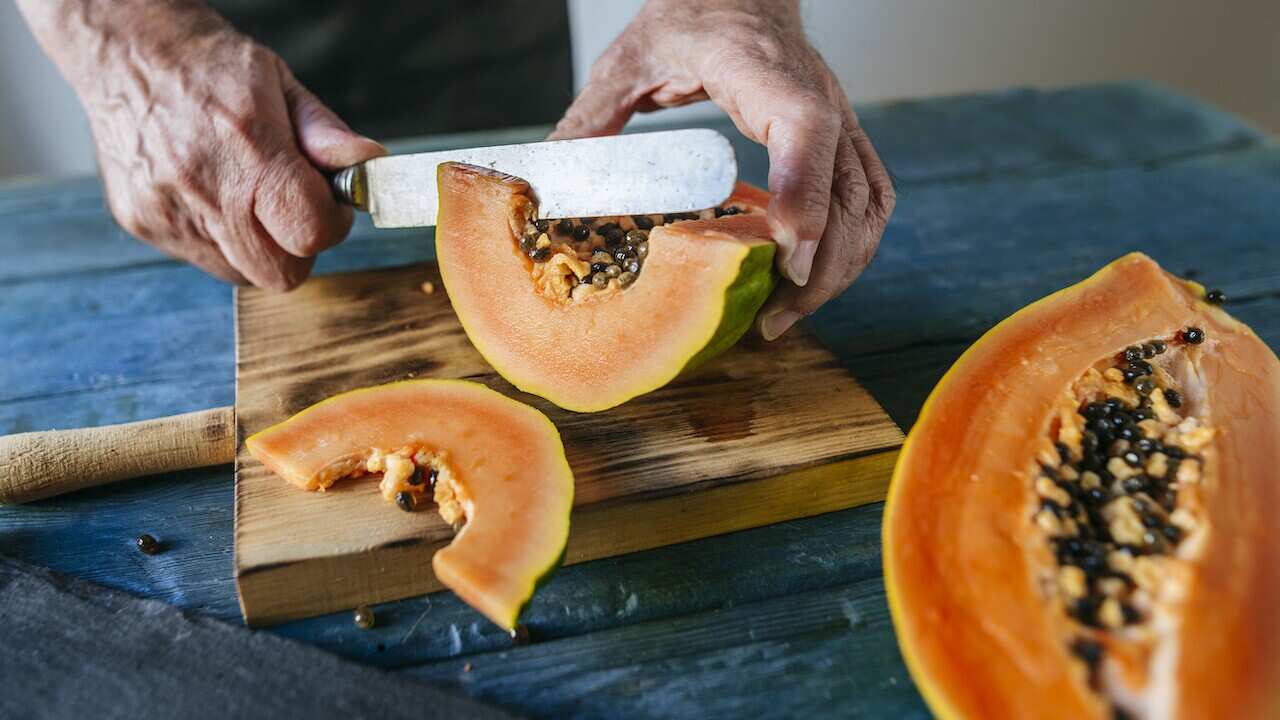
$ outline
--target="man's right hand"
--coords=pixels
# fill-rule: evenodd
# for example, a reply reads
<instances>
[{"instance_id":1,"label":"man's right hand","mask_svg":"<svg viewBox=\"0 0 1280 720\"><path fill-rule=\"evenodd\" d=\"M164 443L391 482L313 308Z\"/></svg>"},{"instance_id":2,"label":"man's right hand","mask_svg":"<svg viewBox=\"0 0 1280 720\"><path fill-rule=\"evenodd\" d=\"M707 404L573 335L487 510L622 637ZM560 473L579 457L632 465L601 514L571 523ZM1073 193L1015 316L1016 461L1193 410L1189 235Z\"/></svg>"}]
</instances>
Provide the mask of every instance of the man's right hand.
<instances>
[{"instance_id":1,"label":"man's right hand","mask_svg":"<svg viewBox=\"0 0 1280 720\"><path fill-rule=\"evenodd\" d=\"M385 153L383 146L354 132L294 78L278 56L235 30L201 3L160 3L141 0L101 4L92 0L17 0L38 40L74 87L89 116L110 208L123 228L170 255L182 258L225 280L281 290L292 289L308 276L316 254L341 241L352 224L352 210L336 202L322 171L333 171Z\"/></svg>"}]
</instances>

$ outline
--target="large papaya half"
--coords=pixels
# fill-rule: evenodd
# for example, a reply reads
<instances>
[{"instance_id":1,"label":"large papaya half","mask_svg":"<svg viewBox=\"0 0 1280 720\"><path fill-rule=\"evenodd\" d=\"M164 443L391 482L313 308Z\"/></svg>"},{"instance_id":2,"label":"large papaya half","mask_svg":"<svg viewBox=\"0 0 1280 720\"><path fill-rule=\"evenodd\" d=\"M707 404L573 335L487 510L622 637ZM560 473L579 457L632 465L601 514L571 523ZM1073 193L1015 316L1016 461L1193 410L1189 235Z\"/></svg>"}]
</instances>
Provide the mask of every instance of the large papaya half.
<instances>
[{"instance_id":1,"label":"large papaya half","mask_svg":"<svg viewBox=\"0 0 1280 720\"><path fill-rule=\"evenodd\" d=\"M746 331L777 281L772 262L775 250L764 211L769 195L743 183L723 207L698 213L553 220L540 220L526 181L474 166L446 163L438 169L439 207L436 246L438 263L450 300L469 338L494 369L519 389L544 397L560 407L579 412L602 411L657 388L732 346Z\"/></svg>"},{"instance_id":2,"label":"large papaya half","mask_svg":"<svg viewBox=\"0 0 1280 720\"><path fill-rule=\"evenodd\" d=\"M930 395L900 454L889 493L883 529L886 587L900 647L919 687L937 716L952 718L1144 718L1280 718L1280 524L1270 514L1280 508L1280 360L1255 334L1216 305L1219 296L1165 273L1150 258L1134 253L1115 261L1087 280L1023 309L988 332L959 359Z\"/></svg>"},{"instance_id":3,"label":"large papaya half","mask_svg":"<svg viewBox=\"0 0 1280 720\"><path fill-rule=\"evenodd\" d=\"M446 521L460 529L450 544L432 556L436 578L496 624L510 630L541 579L559 565L567 540L575 485L557 429L543 413L477 383L454 380L421 380L399 382L347 392L321 402L245 440L249 452L279 477L305 490L323 490L342 478L380 473L382 494L406 511L428 507L432 502Z\"/></svg>"}]
</instances>

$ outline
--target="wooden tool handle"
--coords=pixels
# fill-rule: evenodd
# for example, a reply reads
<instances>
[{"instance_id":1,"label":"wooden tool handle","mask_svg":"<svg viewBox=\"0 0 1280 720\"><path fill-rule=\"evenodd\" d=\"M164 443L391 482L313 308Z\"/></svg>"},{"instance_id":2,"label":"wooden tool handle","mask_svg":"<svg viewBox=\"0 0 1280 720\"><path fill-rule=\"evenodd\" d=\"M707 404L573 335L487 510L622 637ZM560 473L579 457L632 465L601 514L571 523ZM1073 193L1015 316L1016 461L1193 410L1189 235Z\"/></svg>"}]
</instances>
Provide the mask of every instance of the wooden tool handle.
<instances>
[{"instance_id":1,"label":"wooden tool handle","mask_svg":"<svg viewBox=\"0 0 1280 720\"><path fill-rule=\"evenodd\" d=\"M0 504L23 503L85 488L135 477L232 462L235 455L235 424L233 407L222 407L163 418L92 428L24 433L0 437Z\"/></svg>"}]
</instances>

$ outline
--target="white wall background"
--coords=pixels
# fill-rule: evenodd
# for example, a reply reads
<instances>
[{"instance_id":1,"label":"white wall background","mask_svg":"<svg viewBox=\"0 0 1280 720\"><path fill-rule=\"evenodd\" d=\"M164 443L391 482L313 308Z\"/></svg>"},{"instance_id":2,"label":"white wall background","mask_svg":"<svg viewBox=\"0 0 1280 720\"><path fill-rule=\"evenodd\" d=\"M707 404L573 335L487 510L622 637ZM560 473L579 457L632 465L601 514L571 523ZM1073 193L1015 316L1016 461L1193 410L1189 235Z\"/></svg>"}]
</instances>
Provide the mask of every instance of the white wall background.
<instances>
[{"instance_id":1,"label":"white wall background","mask_svg":"<svg viewBox=\"0 0 1280 720\"><path fill-rule=\"evenodd\" d=\"M805 17L812 39L838 74L854 102L945 94L1020 85L1047 86L1138 78L1162 82L1225 107L1270 131L1280 132L1280 3L1276 0L1074 0L1067 2L1012 0L804 0ZM84 174L93 171L92 148L83 116L71 92L28 35L11 0L0 0L0 176ZM627 22L644 0L569 0L576 75L581 83L591 62ZM706 105L683 111L692 115L707 115L715 111Z\"/></svg>"},{"instance_id":2,"label":"white wall background","mask_svg":"<svg viewBox=\"0 0 1280 720\"><path fill-rule=\"evenodd\" d=\"M27 29L12 0L0 0L0 180L16 175L70 175L94 172L93 148L86 119L72 91L41 51Z\"/></svg>"}]
</instances>

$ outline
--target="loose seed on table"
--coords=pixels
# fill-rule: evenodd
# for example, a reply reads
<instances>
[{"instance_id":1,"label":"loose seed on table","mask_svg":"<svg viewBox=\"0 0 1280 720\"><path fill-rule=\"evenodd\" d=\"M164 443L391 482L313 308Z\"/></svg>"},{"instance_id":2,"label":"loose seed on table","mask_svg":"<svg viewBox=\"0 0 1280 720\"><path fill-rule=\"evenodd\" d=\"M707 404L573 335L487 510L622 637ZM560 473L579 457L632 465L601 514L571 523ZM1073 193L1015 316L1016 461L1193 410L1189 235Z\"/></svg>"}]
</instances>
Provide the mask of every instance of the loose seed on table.
<instances>
[{"instance_id":1,"label":"loose seed on table","mask_svg":"<svg viewBox=\"0 0 1280 720\"><path fill-rule=\"evenodd\" d=\"M1224 292L1219 289L1211 289L1206 295L1205 299L1209 304L1220 305L1226 302L1227 298Z\"/></svg>"},{"instance_id":2,"label":"loose seed on table","mask_svg":"<svg viewBox=\"0 0 1280 720\"><path fill-rule=\"evenodd\" d=\"M155 537L148 533L144 533L136 538L135 544L139 551L148 555L154 555L160 552L161 546Z\"/></svg>"},{"instance_id":3,"label":"loose seed on table","mask_svg":"<svg viewBox=\"0 0 1280 720\"><path fill-rule=\"evenodd\" d=\"M363 605L356 608L353 613L353 621L360 629L371 629L375 626L376 620L374 613L369 607Z\"/></svg>"}]
</instances>

